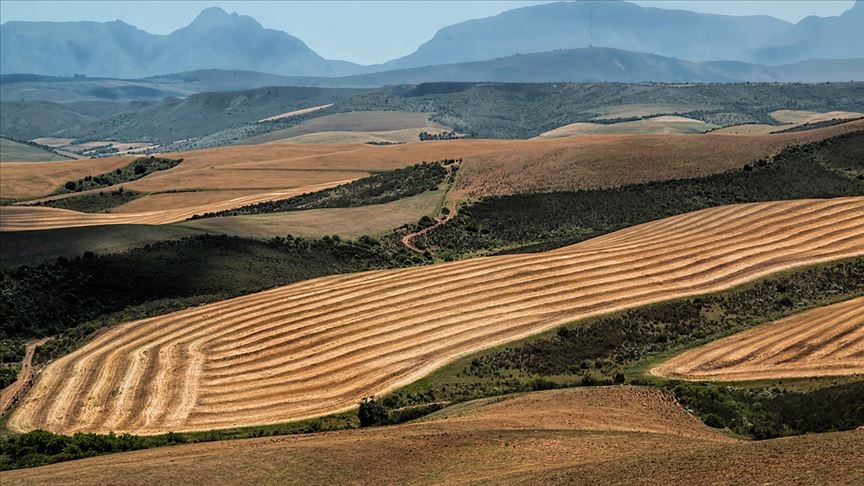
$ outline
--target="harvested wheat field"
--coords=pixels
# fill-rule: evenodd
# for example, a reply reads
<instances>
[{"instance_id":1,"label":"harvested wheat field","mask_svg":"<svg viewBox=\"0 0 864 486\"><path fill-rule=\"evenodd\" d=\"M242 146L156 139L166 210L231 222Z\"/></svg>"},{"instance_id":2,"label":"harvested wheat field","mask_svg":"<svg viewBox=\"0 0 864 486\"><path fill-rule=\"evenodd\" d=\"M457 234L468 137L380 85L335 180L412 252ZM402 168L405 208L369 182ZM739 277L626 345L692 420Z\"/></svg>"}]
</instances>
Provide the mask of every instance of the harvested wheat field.
<instances>
[{"instance_id":1,"label":"harvested wheat field","mask_svg":"<svg viewBox=\"0 0 864 486\"><path fill-rule=\"evenodd\" d=\"M423 267L368 272L320 278L162 316L116 326L78 350L50 364L7 422L11 430L42 429L66 433L78 431L126 431L145 434L169 431L199 430L290 421L353 408L361 397L381 394L409 383L463 355L593 315L664 300L720 290L793 267L864 254L864 197L735 205L699 211L637 226L548 253L489 257Z\"/></svg>"},{"instance_id":2,"label":"harvested wheat field","mask_svg":"<svg viewBox=\"0 0 864 486\"><path fill-rule=\"evenodd\" d=\"M708 344L684 353L651 370L651 374L680 378L702 380L721 380L725 381L848 375L864 373L864 296L843 302L803 312Z\"/></svg>"},{"instance_id":3,"label":"harvested wheat field","mask_svg":"<svg viewBox=\"0 0 864 486\"><path fill-rule=\"evenodd\" d=\"M0 231L24 231L102 225L125 224L168 224L186 220L194 215L231 209L261 202L285 199L301 194L325 189L349 182L351 180L344 180L280 191L262 193L219 201L210 204L136 213L86 213L58 208L34 206L5 206L0 209Z\"/></svg>"},{"instance_id":4,"label":"harvested wheat field","mask_svg":"<svg viewBox=\"0 0 864 486\"><path fill-rule=\"evenodd\" d=\"M309 435L198 444L121 454L4 473L4 484L63 484L67 482L125 484L160 483L281 484L422 483L460 482L498 478L514 473L558 468L597 461L619 460L625 457L710 446L733 445L735 441L711 429L684 411L671 395L657 389L623 386L547 391L465 403L445 409L418 422L389 427L322 433Z\"/></svg>"}]
</instances>

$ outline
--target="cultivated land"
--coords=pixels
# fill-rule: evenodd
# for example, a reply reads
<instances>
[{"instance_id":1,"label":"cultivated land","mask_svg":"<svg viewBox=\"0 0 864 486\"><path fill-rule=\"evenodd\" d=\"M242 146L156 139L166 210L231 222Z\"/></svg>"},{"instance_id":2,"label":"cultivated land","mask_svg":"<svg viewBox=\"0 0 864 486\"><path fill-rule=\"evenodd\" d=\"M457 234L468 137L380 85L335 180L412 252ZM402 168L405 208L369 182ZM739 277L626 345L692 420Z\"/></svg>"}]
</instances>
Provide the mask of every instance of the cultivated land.
<instances>
[{"instance_id":1,"label":"cultivated land","mask_svg":"<svg viewBox=\"0 0 864 486\"><path fill-rule=\"evenodd\" d=\"M14 485L82 483L97 484L209 483L232 484L373 484L460 484L479 481L493 484L562 482L604 484L675 484L796 482L850 484L864 479L864 433L859 431L813 435L757 442L737 441L705 426L685 411L667 393L654 389L625 386L549 391L471 402L448 408L417 422L390 427L188 445L86 459L31 469L4 472L4 481Z\"/></svg>"},{"instance_id":2,"label":"cultivated land","mask_svg":"<svg viewBox=\"0 0 864 486\"><path fill-rule=\"evenodd\" d=\"M742 381L764 379L849 375L864 373L864 296L832 305L808 311L719 340L681 354L652 369L650 373L661 376L698 380Z\"/></svg>"},{"instance_id":3,"label":"cultivated land","mask_svg":"<svg viewBox=\"0 0 864 486\"><path fill-rule=\"evenodd\" d=\"M540 134L538 138L555 138L591 134L687 134L702 133L718 127L700 120L679 116L664 115L635 121L606 124L587 122L580 122L566 125Z\"/></svg>"},{"instance_id":4,"label":"cultivated land","mask_svg":"<svg viewBox=\"0 0 864 486\"><path fill-rule=\"evenodd\" d=\"M332 132L375 132L410 129L414 128L437 132L448 128L438 123L429 121L430 113L419 113L392 111L360 111L353 112L330 114L308 120L296 126L276 131L244 140L243 145L289 141L293 138L305 135Z\"/></svg>"},{"instance_id":5,"label":"cultivated land","mask_svg":"<svg viewBox=\"0 0 864 486\"><path fill-rule=\"evenodd\" d=\"M42 162L48 162L69 160L69 157L65 157L45 149L5 138L0 136L0 161Z\"/></svg>"},{"instance_id":6,"label":"cultivated land","mask_svg":"<svg viewBox=\"0 0 864 486\"><path fill-rule=\"evenodd\" d=\"M348 182L349 179L279 191L269 192L225 200L199 206L134 213L88 213L48 207L30 206L7 206L2 209L2 219L0 219L0 231L24 231L102 225L127 224L168 224L186 220L197 214L225 210L256 203L290 198L297 195L329 188Z\"/></svg>"},{"instance_id":7,"label":"cultivated land","mask_svg":"<svg viewBox=\"0 0 864 486\"><path fill-rule=\"evenodd\" d=\"M446 193L445 189L440 189L382 204L373 204L356 207L317 209L262 214L231 216L201 219L179 223L184 228L242 236L261 237L286 236L319 238L327 235L337 235L344 238L355 238L365 235L378 235L394 229L402 225L415 223L424 216L436 214L442 207Z\"/></svg>"},{"instance_id":8,"label":"cultivated land","mask_svg":"<svg viewBox=\"0 0 864 486\"><path fill-rule=\"evenodd\" d=\"M76 351L48 365L7 422L11 430L45 429L64 433L79 431L130 431L140 433L209 429L287 421L353 408L361 397L382 394L415 380L457 357L589 316L690 295L718 291L789 268L864 254L864 197L735 205L700 211L637 226L547 253L490 257L417 268L378 271L320 278L163 316L116 326Z\"/></svg>"}]
</instances>

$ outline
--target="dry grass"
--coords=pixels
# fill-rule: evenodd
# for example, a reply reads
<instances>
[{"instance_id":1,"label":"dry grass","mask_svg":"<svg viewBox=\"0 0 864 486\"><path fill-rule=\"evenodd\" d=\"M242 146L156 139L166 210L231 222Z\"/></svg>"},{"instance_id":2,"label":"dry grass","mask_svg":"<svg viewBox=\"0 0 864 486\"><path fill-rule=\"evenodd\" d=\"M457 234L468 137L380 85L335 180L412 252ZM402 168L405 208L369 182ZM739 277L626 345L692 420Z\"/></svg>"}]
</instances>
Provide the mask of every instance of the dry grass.
<instances>
[{"instance_id":1,"label":"dry grass","mask_svg":"<svg viewBox=\"0 0 864 486\"><path fill-rule=\"evenodd\" d=\"M590 135L552 139L536 139L515 143L503 150L467 157L450 197L455 200L519 193L558 190L571 190L610 187L651 181L704 176L738 167L776 152L790 143L822 140L839 134L864 128L864 120L841 125L808 131L761 136L709 134L697 135Z\"/></svg>"},{"instance_id":2,"label":"dry grass","mask_svg":"<svg viewBox=\"0 0 864 486\"><path fill-rule=\"evenodd\" d=\"M428 128L409 128L405 129L384 131L331 131L319 132L293 137L285 140L285 142L308 144L355 144L373 142L405 143L418 141L420 133L431 130ZM270 143L282 143L282 141L278 141ZM439 130L432 130L436 132Z\"/></svg>"},{"instance_id":3,"label":"dry grass","mask_svg":"<svg viewBox=\"0 0 864 486\"><path fill-rule=\"evenodd\" d=\"M735 443L734 441L710 429L680 408L671 396L658 390L625 386L550 391L468 403L438 413L420 422L389 427L297 436L199 444L108 456L3 474L10 484L61 484L68 481L96 484L216 483L221 484L352 484L393 483L404 484L455 483L496 478L520 472L552 469L577 464L619 459L643 454Z\"/></svg>"},{"instance_id":4,"label":"dry grass","mask_svg":"<svg viewBox=\"0 0 864 486\"><path fill-rule=\"evenodd\" d=\"M111 210L112 213L137 213L153 211L169 210L194 206L203 206L246 196L251 196L262 193L261 189L252 189L248 190L210 190L162 193L151 194L128 202Z\"/></svg>"},{"instance_id":5,"label":"dry grass","mask_svg":"<svg viewBox=\"0 0 864 486\"><path fill-rule=\"evenodd\" d=\"M782 123L786 123L798 125L808 123L812 123L836 119L851 119L863 117L864 114L857 112L838 111L826 112L818 112L795 110L778 110L770 114L772 118Z\"/></svg>"},{"instance_id":6,"label":"dry grass","mask_svg":"<svg viewBox=\"0 0 864 486\"><path fill-rule=\"evenodd\" d=\"M333 103L317 106L296 110L290 112L284 113L259 120L259 122L263 122L270 121L287 118L309 113L333 106Z\"/></svg>"},{"instance_id":7,"label":"dry grass","mask_svg":"<svg viewBox=\"0 0 864 486\"><path fill-rule=\"evenodd\" d=\"M226 210L261 202L285 199L301 194L321 190L345 183L350 181L344 180L277 191L249 195L202 205L137 213L86 213L49 207L31 206L0 206L0 231L26 231L104 225L131 224L168 224L183 221L197 214Z\"/></svg>"},{"instance_id":8,"label":"dry grass","mask_svg":"<svg viewBox=\"0 0 864 486\"><path fill-rule=\"evenodd\" d=\"M306 121L296 126L247 139L241 142L245 145L267 143L282 141L298 136L321 132L340 131L347 131L364 132L398 130L412 128L420 128L430 130L440 130L446 128L439 124L429 121L429 113L423 113L388 111L365 111L359 112L338 113L314 118Z\"/></svg>"},{"instance_id":9,"label":"dry grass","mask_svg":"<svg viewBox=\"0 0 864 486\"><path fill-rule=\"evenodd\" d=\"M80 179L88 175L94 175L103 173L126 166L133 161L135 157L127 157L123 156L99 159L72 160L60 162L0 162L0 198L29 198L43 196L51 193L67 181Z\"/></svg>"},{"instance_id":10,"label":"dry grass","mask_svg":"<svg viewBox=\"0 0 864 486\"><path fill-rule=\"evenodd\" d=\"M759 441L696 447L683 446L673 451L656 451L612 461L601 461L565 468L558 471L536 471L495 480L493 484L517 484L521 486L538 484L591 485L632 485L637 486L729 484L744 485L831 485L844 486L864 483L864 430L818 434Z\"/></svg>"},{"instance_id":11,"label":"dry grass","mask_svg":"<svg viewBox=\"0 0 864 486\"><path fill-rule=\"evenodd\" d=\"M665 362L651 370L652 374L686 379L734 381L776 378L792 378L864 374L864 297L862 297L805 312L737 334L686 352Z\"/></svg>"},{"instance_id":12,"label":"dry grass","mask_svg":"<svg viewBox=\"0 0 864 486\"><path fill-rule=\"evenodd\" d=\"M150 319L116 326L80 349L50 364L7 422L13 430L45 429L65 433L80 431L127 431L139 433L208 429L289 421L349 409L364 396L381 394L412 382L460 356L594 315L685 296L718 291L786 269L864 254L864 197L748 204L708 209L634 227L547 253L488 257L424 267L378 271L321 278Z\"/></svg>"},{"instance_id":13,"label":"dry grass","mask_svg":"<svg viewBox=\"0 0 864 486\"><path fill-rule=\"evenodd\" d=\"M327 235L338 235L344 238L355 238L365 235L377 235L394 229L404 224L414 223L424 216L436 214L442 206L445 195L445 190L437 190L383 204L346 208L320 209L267 214L235 216L203 219L181 223L183 227L218 233L265 238L290 234L296 237L321 237Z\"/></svg>"},{"instance_id":14,"label":"dry grass","mask_svg":"<svg viewBox=\"0 0 864 486\"><path fill-rule=\"evenodd\" d=\"M717 127L702 121L679 116L659 116L642 120L609 124L601 124L586 122L575 123L567 125L542 133L538 138L557 138L593 134L599 135L608 134L694 134L703 133Z\"/></svg>"}]
</instances>

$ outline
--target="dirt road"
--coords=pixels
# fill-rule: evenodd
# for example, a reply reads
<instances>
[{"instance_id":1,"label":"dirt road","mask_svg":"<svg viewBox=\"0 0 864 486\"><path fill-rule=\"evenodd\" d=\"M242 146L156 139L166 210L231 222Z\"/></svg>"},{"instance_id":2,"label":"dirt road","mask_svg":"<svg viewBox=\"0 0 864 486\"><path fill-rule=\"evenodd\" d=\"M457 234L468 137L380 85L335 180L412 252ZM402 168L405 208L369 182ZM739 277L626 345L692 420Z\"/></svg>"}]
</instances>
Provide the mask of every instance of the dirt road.
<instances>
[{"instance_id":1,"label":"dirt road","mask_svg":"<svg viewBox=\"0 0 864 486\"><path fill-rule=\"evenodd\" d=\"M36 348L51 339L46 337L37 341L32 342L26 345L25 355L22 361L21 367L15 382L3 389L0 395L0 415L1 417L14 402L21 392L25 390L33 375L34 371L32 360Z\"/></svg>"}]
</instances>

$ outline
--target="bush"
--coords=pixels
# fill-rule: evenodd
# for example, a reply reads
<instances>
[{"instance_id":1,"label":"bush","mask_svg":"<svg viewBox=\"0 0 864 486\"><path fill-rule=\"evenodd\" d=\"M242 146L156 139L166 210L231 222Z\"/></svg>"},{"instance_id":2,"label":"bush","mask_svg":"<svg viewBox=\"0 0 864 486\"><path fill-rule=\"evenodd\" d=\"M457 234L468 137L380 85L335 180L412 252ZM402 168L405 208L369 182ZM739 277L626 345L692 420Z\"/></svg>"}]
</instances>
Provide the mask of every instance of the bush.
<instances>
[{"instance_id":1,"label":"bush","mask_svg":"<svg viewBox=\"0 0 864 486\"><path fill-rule=\"evenodd\" d=\"M384 425L390 423L390 415L387 409L377 401L373 398L364 398L359 405L358 417L360 422L360 427L366 427L378 425Z\"/></svg>"}]
</instances>

